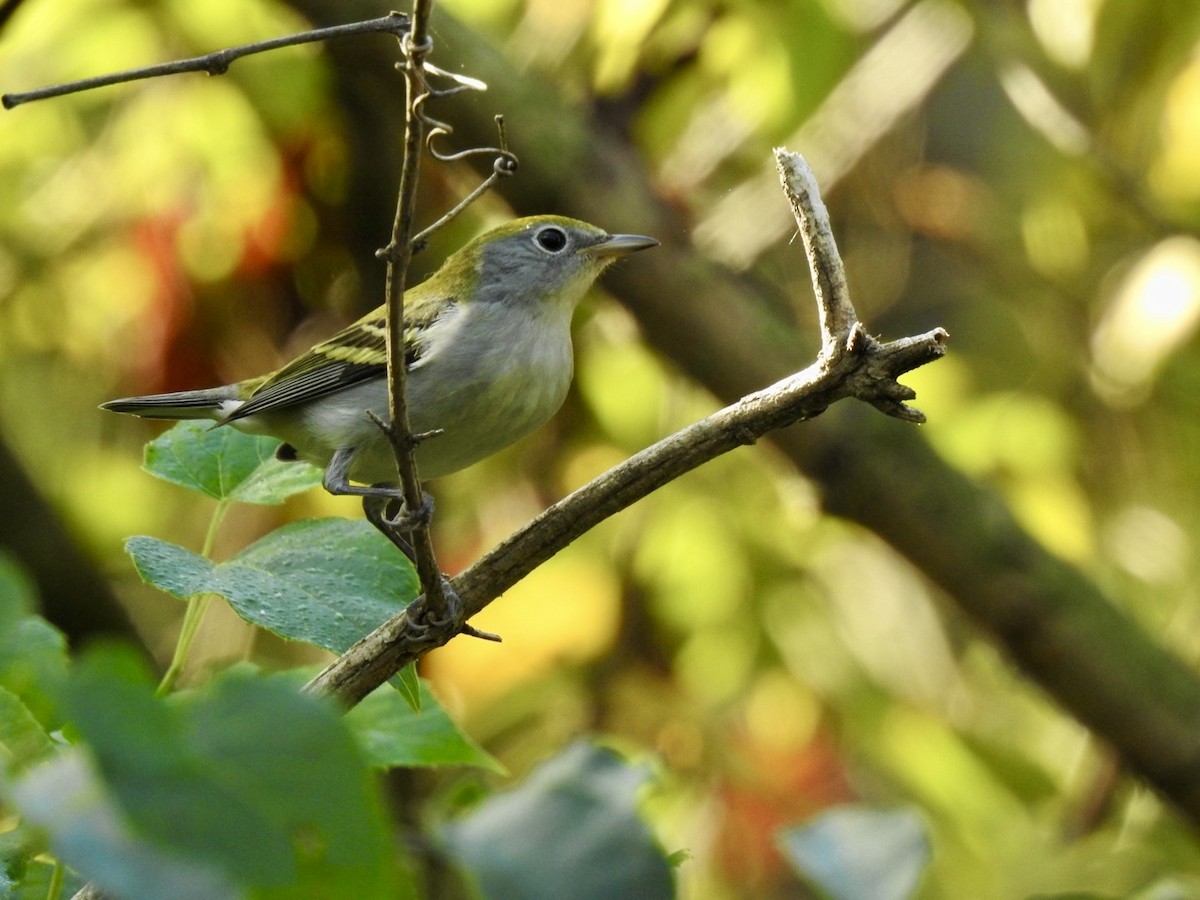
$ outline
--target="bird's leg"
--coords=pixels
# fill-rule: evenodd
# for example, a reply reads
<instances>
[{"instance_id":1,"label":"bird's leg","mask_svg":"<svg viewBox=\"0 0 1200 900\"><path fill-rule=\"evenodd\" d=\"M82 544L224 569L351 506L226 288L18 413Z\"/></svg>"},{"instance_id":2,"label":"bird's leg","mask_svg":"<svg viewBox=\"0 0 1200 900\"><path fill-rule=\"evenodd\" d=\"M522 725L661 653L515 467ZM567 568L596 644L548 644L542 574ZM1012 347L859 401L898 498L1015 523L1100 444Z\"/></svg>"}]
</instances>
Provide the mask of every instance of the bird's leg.
<instances>
[{"instance_id":1,"label":"bird's leg","mask_svg":"<svg viewBox=\"0 0 1200 900\"><path fill-rule=\"evenodd\" d=\"M415 551L406 536L417 525L428 525L434 506L432 498L424 493L424 504L421 512L414 516L406 512L403 499L381 492L364 494L362 500L364 513L369 522L383 534L415 565ZM412 619L416 628L422 632L432 627L440 628L457 621L462 602L444 574L441 578L443 595L447 601L448 613L444 620L433 623L424 622L425 615L423 609L412 609ZM459 633L486 640L498 642L502 639L497 635L477 629L466 623L459 625ZM394 513L389 513L389 508L394 504L400 508ZM377 485L381 489L389 486Z\"/></svg>"},{"instance_id":2,"label":"bird's leg","mask_svg":"<svg viewBox=\"0 0 1200 900\"><path fill-rule=\"evenodd\" d=\"M403 500L403 494L400 488L394 485L382 484L367 486L351 485L349 478L349 473L357 448L353 447L343 447L335 451L325 470L322 485L330 494L380 498L387 500L396 499Z\"/></svg>"},{"instance_id":3,"label":"bird's leg","mask_svg":"<svg viewBox=\"0 0 1200 900\"><path fill-rule=\"evenodd\" d=\"M414 512L404 507L404 491L396 484L380 483L368 486L352 485L349 479L349 472L356 450L352 447L343 447L334 452L324 474L322 485L331 494L364 497L364 510L368 500L379 501L368 516L375 523L384 522L392 527L406 532L418 527L427 526L431 520L433 511L433 501L426 493L423 498L422 508ZM386 508L393 500L401 502L400 510L392 516L386 515Z\"/></svg>"},{"instance_id":4,"label":"bird's leg","mask_svg":"<svg viewBox=\"0 0 1200 900\"><path fill-rule=\"evenodd\" d=\"M414 556L411 545L402 535L410 532L416 527L428 524L432 516L433 506L432 499L425 495L422 509L412 514L405 508L402 488L392 484L378 484L367 486L350 484L349 473L356 451L355 447L343 447L334 452L326 468L323 478L323 486L330 494L362 497L364 512L368 520L383 533L411 560ZM388 508L394 503L400 507L394 514L388 514Z\"/></svg>"},{"instance_id":5,"label":"bird's leg","mask_svg":"<svg viewBox=\"0 0 1200 900\"><path fill-rule=\"evenodd\" d=\"M415 556L411 543L404 537L417 527L429 526L434 506L432 498L426 493L423 497L423 505L420 511L414 514L408 512L402 498L384 494L364 494L362 500L364 513L369 522L388 537L411 561L415 562ZM399 507L397 512L389 514L389 508L394 504ZM377 485L381 488L389 487L385 485Z\"/></svg>"},{"instance_id":6,"label":"bird's leg","mask_svg":"<svg viewBox=\"0 0 1200 900\"><path fill-rule=\"evenodd\" d=\"M367 511L368 503L374 507L367 515L370 520L379 527L383 525L405 533L410 532L419 527L428 527L432 520L435 505L431 495L422 491L422 506L414 511L409 509L403 498L381 491L393 489L388 485L375 485L381 493L363 494L364 511ZM388 510L395 501L398 507L397 512L389 514Z\"/></svg>"},{"instance_id":7,"label":"bird's leg","mask_svg":"<svg viewBox=\"0 0 1200 900\"><path fill-rule=\"evenodd\" d=\"M390 540L409 560L415 564L415 552L411 544L404 535L412 529L400 529L393 524L395 520L387 512L388 507L394 503L399 503L403 508L403 502L396 498L382 497L375 495L370 495L362 497L362 504L365 516L370 523ZM397 514L398 519L402 514Z\"/></svg>"},{"instance_id":8,"label":"bird's leg","mask_svg":"<svg viewBox=\"0 0 1200 900\"><path fill-rule=\"evenodd\" d=\"M478 629L468 623L459 621L462 614L463 602L446 576L441 575L441 588L446 605L446 611L442 618L432 621L428 619L429 614L425 604L425 596L420 597L407 611L410 617L411 626L420 636L432 631L441 632L453 625L456 629L455 633L493 642L501 642L502 638L496 634Z\"/></svg>"},{"instance_id":9,"label":"bird's leg","mask_svg":"<svg viewBox=\"0 0 1200 900\"><path fill-rule=\"evenodd\" d=\"M360 496L365 516L372 525L389 539L411 562L416 563L415 551L406 536L415 528L429 526L434 509L434 501L426 491L422 493L422 507L414 513L406 508L402 490L395 485L379 484L368 486L355 486L349 482L349 472L355 448L341 448L335 452L325 471L323 485L330 494ZM457 620L462 602L448 580L441 575L443 592L449 608L448 614L442 622L421 624L423 617L418 610L414 610L414 620L420 628L441 627ZM464 623L459 626L459 633L491 641L500 641L500 637ZM396 512L390 514L389 509L394 503L398 508ZM434 432L420 437L433 436Z\"/></svg>"}]
</instances>

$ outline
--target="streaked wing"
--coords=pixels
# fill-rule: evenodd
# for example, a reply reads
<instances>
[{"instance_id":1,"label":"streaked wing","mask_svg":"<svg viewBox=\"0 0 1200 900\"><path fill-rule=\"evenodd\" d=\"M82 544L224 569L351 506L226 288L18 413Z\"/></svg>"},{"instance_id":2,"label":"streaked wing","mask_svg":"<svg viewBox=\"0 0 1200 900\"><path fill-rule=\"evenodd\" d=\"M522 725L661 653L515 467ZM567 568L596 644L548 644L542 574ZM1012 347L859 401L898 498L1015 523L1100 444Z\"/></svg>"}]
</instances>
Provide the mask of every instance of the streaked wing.
<instances>
[{"instance_id":1,"label":"streaked wing","mask_svg":"<svg viewBox=\"0 0 1200 900\"><path fill-rule=\"evenodd\" d=\"M274 410L311 401L351 386L373 377L382 377L387 365L367 365L330 361L325 363L318 363L306 370L284 380L267 383L255 390L250 399L224 418L222 422L230 422L269 410Z\"/></svg>"},{"instance_id":2,"label":"streaked wing","mask_svg":"<svg viewBox=\"0 0 1200 900\"><path fill-rule=\"evenodd\" d=\"M384 307L380 307L304 353L254 386L246 402L222 421L229 422L259 413L308 402L370 379L383 376L386 371L386 320ZM405 363L409 370L420 358L423 348L422 333L434 318L420 314L432 304L414 304L412 311L406 306Z\"/></svg>"}]
</instances>

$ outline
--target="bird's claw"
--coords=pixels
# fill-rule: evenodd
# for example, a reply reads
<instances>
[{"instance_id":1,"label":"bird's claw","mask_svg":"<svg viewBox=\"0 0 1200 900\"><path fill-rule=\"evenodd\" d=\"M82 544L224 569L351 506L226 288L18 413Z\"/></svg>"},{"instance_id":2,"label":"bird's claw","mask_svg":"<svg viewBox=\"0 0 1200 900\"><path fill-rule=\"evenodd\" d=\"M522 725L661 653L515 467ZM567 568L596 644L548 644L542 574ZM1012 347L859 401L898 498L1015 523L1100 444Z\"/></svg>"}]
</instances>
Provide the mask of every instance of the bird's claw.
<instances>
[{"instance_id":1,"label":"bird's claw","mask_svg":"<svg viewBox=\"0 0 1200 900\"><path fill-rule=\"evenodd\" d=\"M432 518L434 504L431 495L423 494L421 508L415 512L411 512L407 509L403 499L394 493L381 491L363 496L362 504L365 516L372 525L389 539L411 561L415 562L415 553L411 544L406 538L415 528L428 526ZM394 504L399 507L396 513L389 514L388 509Z\"/></svg>"},{"instance_id":2,"label":"bird's claw","mask_svg":"<svg viewBox=\"0 0 1200 900\"><path fill-rule=\"evenodd\" d=\"M400 492L381 488L375 493L363 496L363 508L367 519L378 528L408 533L417 528L429 527L434 510L434 500L428 493L423 493L421 507L414 511L410 510ZM395 513L389 513L389 509L394 503L398 508Z\"/></svg>"},{"instance_id":3,"label":"bird's claw","mask_svg":"<svg viewBox=\"0 0 1200 900\"><path fill-rule=\"evenodd\" d=\"M394 516L387 516L385 507L384 521L391 528L407 533L419 528L427 528L431 523L434 510L434 500L428 493L422 493L421 506L416 510L410 510L405 501L401 499L398 505L399 509Z\"/></svg>"}]
</instances>

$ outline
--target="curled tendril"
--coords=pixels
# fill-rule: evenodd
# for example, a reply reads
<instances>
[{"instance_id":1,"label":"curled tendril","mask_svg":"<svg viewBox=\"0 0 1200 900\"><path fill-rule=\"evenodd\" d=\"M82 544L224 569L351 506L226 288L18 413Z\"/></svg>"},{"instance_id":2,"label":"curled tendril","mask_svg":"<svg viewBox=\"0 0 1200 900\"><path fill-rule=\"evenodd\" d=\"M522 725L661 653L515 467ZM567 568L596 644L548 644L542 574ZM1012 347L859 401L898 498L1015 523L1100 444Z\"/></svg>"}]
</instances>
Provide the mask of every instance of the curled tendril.
<instances>
[{"instance_id":1,"label":"curled tendril","mask_svg":"<svg viewBox=\"0 0 1200 900\"><path fill-rule=\"evenodd\" d=\"M495 165L509 170L499 174L512 174L517 165L517 158L507 147L502 116L496 116L500 147L477 147L449 152L439 151L435 145L436 138L447 136L453 133L451 128L440 123L430 130L427 139L427 147L431 155L436 159L443 162L451 162L479 155L489 155L497 157Z\"/></svg>"},{"instance_id":2,"label":"curled tendril","mask_svg":"<svg viewBox=\"0 0 1200 900\"><path fill-rule=\"evenodd\" d=\"M414 246L421 246L433 232L447 223L460 213L497 182L500 178L510 176L516 172L518 165L518 158L507 146L503 116L497 115L495 119L499 137L499 147L472 148L450 154L439 154L431 145L429 148L432 155L442 161L459 160L473 155L488 154L494 155L493 170L481 183L449 211L414 237ZM432 141L436 134L431 130L428 141ZM444 129L440 134L448 134L450 129Z\"/></svg>"},{"instance_id":3,"label":"curled tendril","mask_svg":"<svg viewBox=\"0 0 1200 900\"><path fill-rule=\"evenodd\" d=\"M448 153L437 150L435 142L439 137L446 137L454 133L451 125L433 117L427 110L427 101L452 96L467 91L487 91L487 85L483 81L463 74L448 72L426 62L423 66L423 89L413 102L414 113L419 117L426 129L426 146L432 156L440 161L447 162L484 154L502 156L506 158L505 168L515 169L515 159L505 146L502 122L498 119L501 135L500 148L483 147ZM428 76L446 80L450 85L443 87L438 87L431 83Z\"/></svg>"},{"instance_id":4,"label":"curled tendril","mask_svg":"<svg viewBox=\"0 0 1200 900\"><path fill-rule=\"evenodd\" d=\"M467 91L487 91L486 82L461 74L448 72L426 62L409 68L420 80L421 90L412 103L412 111L426 129L426 148L432 157L441 162L452 162L483 155L494 156L492 171L481 183L449 211L412 238L413 249L420 249L431 234L458 215L499 180L515 173L518 166L518 157L508 149L503 116L494 116L498 132L498 147L476 147L447 152L439 150L436 144L438 139L450 136L454 131L451 125L433 117L427 110L427 101L448 97ZM409 45L406 34L402 47L411 64L414 52L427 53L432 45L414 48ZM437 86L431 82L431 77L449 82L444 86Z\"/></svg>"}]
</instances>

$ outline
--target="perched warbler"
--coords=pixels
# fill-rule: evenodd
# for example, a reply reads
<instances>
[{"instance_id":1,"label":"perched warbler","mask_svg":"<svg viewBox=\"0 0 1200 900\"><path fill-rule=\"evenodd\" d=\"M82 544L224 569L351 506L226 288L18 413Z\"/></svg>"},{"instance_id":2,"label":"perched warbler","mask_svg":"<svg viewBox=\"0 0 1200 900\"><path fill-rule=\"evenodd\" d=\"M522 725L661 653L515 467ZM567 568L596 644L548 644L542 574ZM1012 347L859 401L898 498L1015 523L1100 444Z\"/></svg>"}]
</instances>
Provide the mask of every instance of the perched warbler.
<instances>
[{"instance_id":1,"label":"perched warbler","mask_svg":"<svg viewBox=\"0 0 1200 900\"><path fill-rule=\"evenodd\" d=\"M450 256L432 277L405 293L404 349L410 422L414 434L434 433L419 445L415 455L422 478L455 472L512 444L548 420L563 402L574 370L570 326L574 308L602 271L618 257L659 244L650 236L610 234L590 224L556 215L518 219L481 235ZM324 485L331 493L373 497L396 496L397 474L391 446L369 414L388 420L384 307L380 307L270 374L219 387L119 399L102 404L106 410L159 419L211 419L249 433L275 436L284 442L277 454L283 459L301 458L325 468Z\"/></svg>"}]
</instances>

